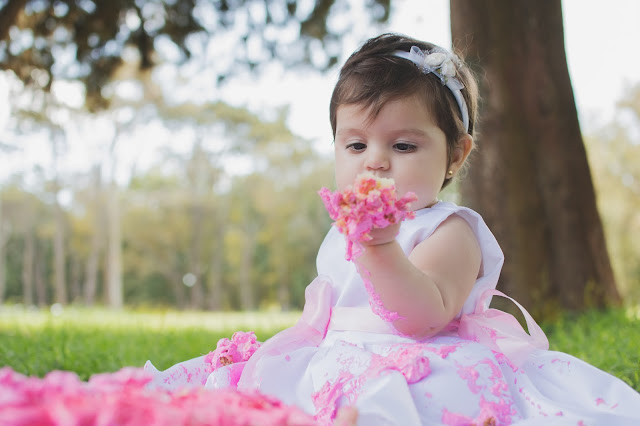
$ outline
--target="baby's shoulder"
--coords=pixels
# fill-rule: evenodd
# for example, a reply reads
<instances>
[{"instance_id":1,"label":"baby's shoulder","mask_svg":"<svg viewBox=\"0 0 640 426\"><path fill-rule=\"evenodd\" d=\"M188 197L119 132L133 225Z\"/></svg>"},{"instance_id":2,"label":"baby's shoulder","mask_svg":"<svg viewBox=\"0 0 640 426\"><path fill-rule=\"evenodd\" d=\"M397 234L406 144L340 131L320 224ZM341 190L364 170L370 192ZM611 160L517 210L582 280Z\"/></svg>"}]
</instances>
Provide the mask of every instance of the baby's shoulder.
<instances>
[{"instance_id":1,"label":"baby's shoulder","mask_svg":"<svg viewBox=\"0 0 640 426\"><path fill-rule=\"evenodd\" d=\"M400 232L408 235L417 234L419 239L425 239L439 227L444 221L457 222L456 216L460 216L465 221L470 221L466 216L472 217L478 214L473 211L450 202L440 202L435 205L428 208L417 210L413 219L404 221Z\"/></svg>"},{"instance_id":2,"label":"baby's shoulder","mask_svg":"<svg viewBox=\"0 0 640 426\"><path fill-rule=\"evenodd\" d=\"M429 208L423 209L416 211L415 219L407 220L403 223L398 239L404 250L408 253L412 251L414 247L430 237L437 229L441 234L446 230L460 233L464 236L486 241L488 235L490 239L494 239L492 235L481 216L472 209L458 205L454 203L442 201Z\"/></svg>"},{"instance_id":3,"label":"baby's shoulder","mask_svg":"<svg viewBox=\"0 0 640 426\"><path fill-rule=\"evenodd\" d=\"M479 263L481 256L481 248L476 234L467 220L458 214L453 213L444 218L435 229L430 236L417 244L411 254L415 257L421 254L427 257L435 257L432 252L436 252L436 257L442 256L461 259L470 263Z\"/></svg>"}]
</instances>

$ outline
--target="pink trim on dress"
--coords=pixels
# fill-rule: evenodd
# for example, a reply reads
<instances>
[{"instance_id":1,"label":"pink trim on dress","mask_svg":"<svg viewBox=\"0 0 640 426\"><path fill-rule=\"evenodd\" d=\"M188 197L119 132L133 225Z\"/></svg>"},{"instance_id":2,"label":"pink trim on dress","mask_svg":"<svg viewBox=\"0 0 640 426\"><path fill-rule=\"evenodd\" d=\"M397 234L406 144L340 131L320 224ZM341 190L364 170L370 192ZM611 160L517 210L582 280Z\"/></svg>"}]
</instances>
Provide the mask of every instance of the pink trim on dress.
<instances>
[{"instance_id":1,"label":"pink trim on dress","mask_svg":"<svg viewBox=\"0 0 640 426\"><path fill-rule=\"evenodd\" d=\"M331 314L331 283L328 277L319 276L305 289L305 304L301 318L295 325L282 331L266 341L262 345L247 362L238 384L238 389L259 389L260 383L259 365L262 358L288 354L297 349L307 346L317 347L325 337Z\"/></svg>"},{"instance_id":2,"label":"pink trim on dress","mask_svg":"<svg viewBox=\"0 0 640 426\"><path fill-rule=\"evenodd\" d=\"M452 330L457 330L457 334L462 338L480 343L499 353L504 354L513 365L521 367L531 352L540 349L546 351L549 347L549 342L545 334L525 308L516 301L497 290L491 288L484 291L478 299L475 312L470 314L463 314L458 320L454 320L447 329ZM495 309L486 308L485 300L494 295L505 297L516 304L524 316L530 334L527 334L515 317L505 312Z\"/></svg>"}]
</instances>

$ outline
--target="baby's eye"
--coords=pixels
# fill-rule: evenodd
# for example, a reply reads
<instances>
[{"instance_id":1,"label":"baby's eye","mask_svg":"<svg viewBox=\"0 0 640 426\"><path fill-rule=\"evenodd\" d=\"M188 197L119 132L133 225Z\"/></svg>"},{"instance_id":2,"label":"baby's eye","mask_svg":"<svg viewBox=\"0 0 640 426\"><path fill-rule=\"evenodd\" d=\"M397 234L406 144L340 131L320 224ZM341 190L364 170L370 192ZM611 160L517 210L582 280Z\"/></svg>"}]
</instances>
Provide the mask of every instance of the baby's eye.
<instances>
[{"instance_id":1,"label":"baby's eye","mask_svg":"<svg viewBox=\"0 0 640 426\"><path fill-rule=\"evenodd\" d=\"M416 146L409 143L404 142L400 142L393 145L394 149L399 152L411 152L415 151L416 147Z\"/></svg>"},{"instance_id":2,"label":"baby's eye","mask_svg":"<svg viewBox=\"0 0 640 426\"><path fill-rule=\"evenodd\" d=\"M349 150L355 151L358 152L362 151L366 149L366 144L365 144L361 142L353 142L355 143L348 144L346 148Z\"/></svg>"}]
</instances>

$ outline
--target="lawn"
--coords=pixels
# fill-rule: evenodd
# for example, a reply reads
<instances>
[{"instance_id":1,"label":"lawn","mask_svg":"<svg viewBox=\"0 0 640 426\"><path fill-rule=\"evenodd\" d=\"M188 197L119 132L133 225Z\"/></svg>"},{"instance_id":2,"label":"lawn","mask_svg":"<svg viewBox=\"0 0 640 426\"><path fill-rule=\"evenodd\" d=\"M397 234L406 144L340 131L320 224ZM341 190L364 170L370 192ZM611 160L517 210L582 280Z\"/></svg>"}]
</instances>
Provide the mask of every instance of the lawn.
<instances>
[{"instance_id":1,"label":"lawn","mask_svg":"<svg viewBox=\"0 0 640 426\"><path fill-rule=\"evenodd\" d=\"M101 309L72 308L48 310L28 310L13 306L0 306L0 366L9 366L22 374L42 376L52 370L72 370L85 380L95 373L116 371L125 366L142 366L150 358L158 369L164 369L177 362L208 353L215 348L217 341L223 337L230 337L235 330L254 330L259 340L264 340L297 320L299 313L264 312L260 313L216 313L161 311L127 311L117 312ZM578 315L565 315L554 323L541 325L549 337L551 349L572 354L620 378L640 392L640 309L616 309L605 311L591 311Z\"/></svg>"},{"instance_id":2,"label":"lawn","mask_svg":"<svg viewBox=\"0 0 640 426\"><path fill-rule=\"evenodd\" d=\"M217 313L162 311L150 312L123 311L118 312L101 309L71 308L54 310L25 310L20 307L0 307L0 366L9 365L16 371L24 374L42 376L52 370L72 370L85 380L95 373L116 371L125 366L143 366L146 360L152 360L157 369L164 369L178 362L204 354L214 350L219 339L231 336L235 330L254 331L259 340L263 341L280 330L295 323L300 313Z\"/></svg>"},{"instance_id":3,"label":"lawn","mask_svg":"<svg viewBox=\"0 0 640 426\"><path fill-rule=\"evenodd\" d=\"M541 325L549 339L550 349L568 353L618 377L640 392L640 307L612 309L604 311L593 310L580 314L566 314L554 323Z\"/></svg>"}]
</instances>

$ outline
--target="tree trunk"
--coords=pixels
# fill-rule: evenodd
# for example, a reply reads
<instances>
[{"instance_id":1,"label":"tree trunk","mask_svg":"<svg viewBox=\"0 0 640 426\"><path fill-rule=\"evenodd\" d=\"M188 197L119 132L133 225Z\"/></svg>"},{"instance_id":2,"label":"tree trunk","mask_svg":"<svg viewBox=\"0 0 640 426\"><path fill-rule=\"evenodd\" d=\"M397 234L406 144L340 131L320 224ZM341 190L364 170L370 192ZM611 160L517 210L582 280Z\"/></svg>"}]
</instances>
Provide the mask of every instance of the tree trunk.
<instances>
[{"instance_id":1,"label":"tree trunk","mask_svg":"<svg viewBox=\"0 0 640 426\"><path fill-rule=\"evenodd\" d=\"M0 11L0 41L8 41L9 31L12 25L16 23L18 16L23 10L28 0L9 0Z\"/></svg>"},{"instance_id":2,"label":"tree trunk","mask_svg":"<svg viewBox=\"0 0 640 426\"><path fill-rule=\"evenodd\" d=\"M223 305L222 300L223 294L222 287L224 255L223 251L224 231L224 221L219 217L218 216L215 225L215 234L212 243L211 257L209 266L209 270L207 279L208 291L208 308L214 311L218 311L222 309Z\"/></svg>"},{"instance_id":3,"label":"tree trunk","mask_svg":"<svg viewBox=\"0 0 640 426\"><path fill-rule=\"evenodd\" d=\"M465 204L481 213L501 245L505 255L505 264L499 285L506 293L521 301L538 319L548 318L561 309L577 310L620 302L605 243L603 229L597 209L593 185L582 139L565 56L561 1L493 0L450 0L453 45L460 50L478 76L481 96L478 149L472 156L468 176L461 182L461 193Z\"/></svg>"},{"instance_id":4,"label":"tree trunk","mask_svg":"<svg viewBox=\"0 0 640 426\"><path fill-rule=\"evenodd\" d=\"M34 303L34 272L35 250L35 237L33 229L29 229L24 235L24 248L22 262L22 273L23 295L23 301L25 306L32 306Z\"/></svg>"},{"instance_id":5,"label":"tree trunk","mask_svg":"<svg viewBox=\"0 0 640 426\"><path fill-rule=\"evenodd\" d=\"M64 213L58 201L58 190L54 194L54 211L56 227L53 244L54 246L54 263L53 267L54 273L54 301L63 305L67 304L68 299L67 295L66 276L65 229L66 226L64 218ZM56 188L59 186L56 181Z\"/></svg>"},{"instance_id":6,"label":"tree trunk","mask_svg":"<svg viewBox=\"0 0 640 426\"><path fill-rule=\"evenodd\" d=\"M44 274L45 274L44 267L45 263L46 255L44 250L39 250L38 246L36 243L35 251L34 280L36 296L37 305L41 307L47 305L47 291Z\"/></svg>"},{"instance_id":7,"label":"tree trunk","mask_svg":"<svg viewBox=\"0 0 640 426\"><path fill-rule=\"evenodd\" d=\"M6 242L8 239L5 235L3 227L3 224L0 220L0 305L4 302L5 293L6 289L6 262L7 264Z\"/></svg>"},{"instance_id":8,"label":"tree trunk","mask_svg":"<svg viewBox=\"0 0 640 426\"><path fill-rule=\"evenodd\" d=\"M185 291L185 287L183 283L183 276L178 269L174 267L175 268L167 268L167 270L164 274L170 282L174 295L177 307L182 310L186 308L187 306Z\"/></svg>"},{"instance_id":9,"label":"tree trunk","mask_svg":"<svg viewBox=\"0 0 640 426\"><path fill-rule=\"evenodd\" d=\"M70 299L71 303L78 303L82 298L82 287L81 283L82 279L82 269L80 260L72 256L70 259L70 271L69 275L70 291Z\"/></svg>"},{"instance_id":10,"label":"tree trunk","mask_svg":"<svg viewBox=\"0 0 640 426\"><path fill-rule=\"evenodd\" d=\"M277 229L276 234L280 236L271 244L271 254L275 260L274 268L277 276L276 289L276 293L277 301L282 311L290 311L290 305L291 275L290 261L292 254L287 252L290 248L295 246L289 242L291 233L294 232L288 224L280 223L270 223L271 229Z\"/></svg>"},{"instance_id":11,"label":"tree trunk","mask_svg":"<svg viewBox=\"0 0 640 426\"><path fill-rule=\"evenodd\" d=\"M94 228L91 243L91 251L86 265L84 291L84 301L86 305L91 306L95 303L95 298L97 289L99 254L100 254L99 241L99 237L97 236L98 230Z\"/></svg>"},{"instance_id":12,"label":"tree trunk","mask_svg":"<svg viewBox=\"0 0 640 426\"><path fill-rule=\"evenodd\" d=\"M202 252L205 220L206 204L207 197L210 191L209 184L210 180L209 166L210 166L206 152L203 147L203 138L197 137L192 150L191 158L187 163L186 172L190 183L191 223L191 242L189 250L189 264L190 272L194 274L196 278L194 285L190 288L191 298L191 307L194 309L202 309L204 306L204 288L202 276Z\"/></svg>"},{"instance_id":13,"label":"tree trunk","mask_svg":"<svg viewBox=\"0 0 640 426\"><path fill-rule=\"evenodd\" d=\"M7 258L6 245L8 242L9 236L8 227L5 225L4 214L2 199L2 194L0 194L0 305L4 302L5 293L6 289L6 268Z\"/></svg>"},{"instance_id":14,"label":"tree trunk","mask_svg":"<svg viewBox=\"0 0 640 426\"><path fill-rule=\"evenodd\" d=\"M120 217L120 213L117 190L116 184L112 182L107 191L107 201L106 205L107 219L107 243L106 266L106 280L107 302L109 307L117 309L122 308L123 304L123 297L121 239Z\"/></svg>"},{"instance_id":15,"label":"tree trunk","mask_svg":"<svg viewBox=\"0 0 640 426\"><path fill-rule=\"evenodd\" d=\"M240 302L242 310L255 310L255 298L251 274L253 267L253 259L255 248L255 234L247 225L244 240L245 241L244 248L241 254L241 264L239 274L239 282Z\"/></svg>"},{"instance_id":16,"label":"tree trunk","mask_svg":"<svg viewBox=\"0 0 640 426\"><path fill-rule=\"evenodd\" d=\"M95 200L93 200L94 204L94 216L90 247L90 251L85 270L84 297L84 301L86 305L91 306L95 303L95 299L97 288L99 259L103 244L104 234L103 229L104 221L104 217L102 213L103 205L101 202L102 198L101 172L99 166L96 166L93 171Z\"/></svg>"},{"instance_id":17,"label":"tree trunk","mask_svg":"<svg viewBox=\"0 0 640 426\"><path fill-rule=\"evenodd\" d=\"M203 294L202 273L201 262L202 242L204 223L204 209L201 201L195 197L192 200L192 219L191 223L192 235L190 251L190 272L195 275L196 279L194 285L190 288L191 296L191 300L190 304L192 309L199 309L203 308Z\"/></svg>"},{"instance_id":18,"label":"tree trunk","mask_svg":"<svg viewBox=\"0 0 640 426\"><path fill-rule=\"evenodd\" d=\"M288 258L286 254L281 254L284 256L278 262L278 300L280 307L282 311L290 311L290 276L289 263Z\"/></svg>"}]
</instances>

